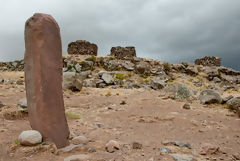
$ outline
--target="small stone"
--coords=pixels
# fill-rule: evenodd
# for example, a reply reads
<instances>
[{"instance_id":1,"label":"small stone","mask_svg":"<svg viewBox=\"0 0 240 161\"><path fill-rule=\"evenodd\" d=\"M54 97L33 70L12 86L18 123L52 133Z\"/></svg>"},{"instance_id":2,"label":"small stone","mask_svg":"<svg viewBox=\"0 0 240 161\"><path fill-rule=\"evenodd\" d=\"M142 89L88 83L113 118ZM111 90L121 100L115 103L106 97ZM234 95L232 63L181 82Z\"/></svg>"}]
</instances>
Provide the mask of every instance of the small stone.
<instances>
[{"instance_id":1,"label":"small stone","mask_svg":"<svg viewBox=\"0 0 240 161\"><path fill-rule=\"evenodd\" d=\"M113 77L109 74L107 73L103 73L102 78L106 84L113 84L114 82L114 81Z\"/></svg>"},{"instance_id":2,"label":"small stone","mask_svg":"<svg viewBox=\"0 0 240 161\"><path fill-rule=\"evenodd\" d=\"M141 149L142 148L142 144L138 142L133 142L132 144L132 148L135 149Z\"/></svg>"},{"instance_id":3,"label":"small stone","mask_svg":"<svg viewBox=\"0 0 240 161\"><path fill-rule=\"evenodd\" d=\"M23 99L20 99L17 105L21 108L23 109L27 109L27 99L25 98L21 98Z\"/></svg>"},{"instance_id":4,"label":"small stone","mask_svg":"<svg viewBox=\"0 0 240 161\"><path fill-rule=\"evenodd\" d=\"M4 105L0 100L0 108L4 106Z\"/></svg>"},{"instance_id":5,"label":"small stone","mask_svg":"<svg viewBox=\"0 0 240 161\"><path fill-rule=\"evenodd\" d=\"M42 136L38 131L34 130L27 130L29 131L24 131L20 134L18 139L19 139L20 144L23 145L30 146L38 144L42 142Z\"/></svg>"},{"instance_id":6,"label":"small stone","mask_svg":"<svg viewBox=\"0 0 240 161\"><path fill-rule=\"evenodd\" d=\"M84 154L81 154L77 155L72 155L66 158L64 158L64 161L85 161L90 158L89 157L89 156Z\"/></svg>"},{"instance_id":7,"label":"small stone","mask_svg":"<svg viewBox=\"0 0 240 161\"><path fill-rule=\"evenodd\" d=\"M168 148L160 148L160 152L166 154L166 153L170 153L172 151Z\"/></svg>"},{"instance_id":8,"label":"small stone","mask_svg":"<svg viewBox=\"0 0 240 161\"><path fill-rule=\"evenodd\" d=\"M16 81L16 84L19 85L23 85L24 84L24 80L19 79L19 80Z\"/></svg>"},{"instance_id":9,"label":"small stone","mask_svg":"<svg viewBox=\"0 0 240 161\"><path fill-rule=\"evenodd\" d=\"M72 143L75 145L82 144L86 144L90 141L84 136L76 136L78 137L74 137L72 140Z\"/></svg>"},{"instance_id":10,"label":"small stone","mask_svg":"<svg viewBox=\"0 0 240 161\"><path fill-rule=\"evenodd\" d=\"M190 104L186 103L183 105L183 109L191 109L190 106Z\"/></svg>"},{"instance_id":11,"label":"small stone","mask_svg":"<svg viewBox=\"0 0 240 161\"><path fill-rule=\"evenodd\" d=\"M106 148L107 152L111 153L115 152L115 151L120 149L120 145L119 142L118 142L114 140L110 140L106 145Z\"/></svg>"},{"instance_id":12,"label":"small stone","mask_svg":"<svg viewBox=\"0 0 240 161\"><path fill-rule=\"evenodd\" d=\"M4 79L2 78L0 78L0 84L4 82Z\"/></svg>"},{"instance_id":13,"label":"small stone","mask_svg":"<svg viewBox=\"0 0 240 161\"><path fill-rule=\"evenodd\" d=\"M200 154L203 155L210 155L218 153L220 148L217 146L207 143L201 146Z\"/></svg>"},{"instance_id":14,"label":"small stone","mask_svg":"<svg viewBox=\"0 0 240 161\"><path fill-rule=\"evenodd\" d=\"M239 160L240 160L240 153L235 153L237 154L233 154L234 159Z\"/></svg>"},{"instance_id":15,"label":"small stone","mask_svg":"<svg viewBox=\"0 0 240 161\"><path fill-rule=\"evenodd\" d=\"M168 154L174 158L174 160L179 161L193 161L196 159L192 158L194 157L189 155L183 154Z\"/></svg>"},{"instance_id":16,"label":"small stone","mask_svg":"<svg viewBox=\"0 0 240 161\"><path fill-rule=\"evenodd\" d=\"M214 77L213 79L214 83L220 83L221 81L222 80L217 77Z\"/></svg>"},{"instance_id":17,"label":"small stone","mask_svg":"<svg viewBox=\"0 0 240 161\"><path fill-rule=\"evenodd\" d=\"M123 101L119 104L121 105L125 105L126 103L126 101Z\"/></svg>"},{"instance_id":18,"label":"small stone","mask_svg":"<svg viewBox=\"0 0 240 161\"><path fill-rule=\"evenodd\" d=\"M191 149L191 145L187 143L183 143L179 141L174 141L170 142L166 141L167 142L163 142L163 145L172 145L180 147L185 147L189 149Z\"/></svg>"}]
</instances>

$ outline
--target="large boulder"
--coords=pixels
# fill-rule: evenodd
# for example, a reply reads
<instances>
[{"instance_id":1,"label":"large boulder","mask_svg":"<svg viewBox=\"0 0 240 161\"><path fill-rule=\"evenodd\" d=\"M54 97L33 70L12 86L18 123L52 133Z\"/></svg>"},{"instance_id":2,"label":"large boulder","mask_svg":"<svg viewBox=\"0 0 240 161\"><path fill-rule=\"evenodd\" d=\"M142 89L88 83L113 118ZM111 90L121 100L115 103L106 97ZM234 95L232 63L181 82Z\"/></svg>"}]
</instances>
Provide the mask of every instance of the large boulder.
<instances>
[{"instance_id":1,"label":"large boulder","mask_svg":"<svg viewBox=\"0 0 240 161\"><path fill-rule=\"evenodd\" d=\"M164 83L166 82L158 77L156 77L151 79L150 80L150 84L151 88L156 89L154 90L159 90L164 88L166 83Z\"/></svg>"},{"instance_id":2,"label":"large boulder","mask_svg":"<svg viewBox=\"0 0 240 161\"><path fill-rule=\"evenodd\" d=\"M201 103L206 104L220 103L219 104L222 102L222 98L221 97L216 91L212 90L208 90L210 89L206 90L203 90L200 94L199 98Z\"/></svg>"},{"instance_id":3,"label":"large boulder","mask_svg":"<svg viewBox=\"0 0 240 161\"><path fill-rule=\"evenodd\" d=\"M164 90L167 96L173 99L191 99L193 95L193 91L189 89L190 88L186 85L182 83L176 83L172 85L164 88Z\"/></svg>"},{"instance_id":4,"label":"large boulder","mask_svg":"<svg viewBox=\"0 0 240 161\"><path fill-rule=\"evenodd\" d=\"M112 47L111 50L111 54L109 54L117 58L118 59L133 59L131 58L136 57L136 54L135 47L130 47L132 46L126 47L122 47L118 46L116 47Z\"/></svg>"},{"instance_id":5,"label":"large boulder","mask_svg":"<svg viewBox=\"0 0 240 161\"><path fill-rule=\"evenodd\" d=\"M136 66L136 70L135 68L136 72L136 73L141 74L149 74L150 72L150 67L151 67L149 63L144 61L140 61Z\"/></svg>"},{"instance_id":6,"label":"large boulder","mask_svg":"<svg viewBox=\"0 0 240 161\"><path fill-rule=\"evenodd\" d=\"M229 109L238 111L240 107L240 97L236 97L234 98L233 98L227 101L227 103L226 103Z\"/></svg>"},{"instance_id":7,"label":"large boulder","mask_svg":"<svg viewBox=\"0 0 240 161\"><path fill-rule=\"evenodd\" d=\"M107 84L109 84L109 85L114 83L114 80L111 74L107 73L103 73L101 77L103 81Z\"/></svg>"},{"instance_id":8,"label":"large boulder","mask_svg":"<svg viewBox=\"0 0 240 161\"><path fill-rule=\"evenodd\" d=\"M82 76L81 78L81 75L77 73L73 72L64 72L63 75L62 88L66 90L67 89L69 89L73 91L80 91L82 89L83 83L83 77L85 78L85 76Z\"/></svg>"},{"instance_id":9,"label":"large boulder","mask_svg":"<svg viewBox=\"0 0 240 161\"><path fill-rule=\"evenodd\" d=\"M97 45L84 40L77 40L76 42L72 42L68 44L68 54L84 55L92 55L97 56L97 53L98 49Z\"/></svg>"}]
</instances>

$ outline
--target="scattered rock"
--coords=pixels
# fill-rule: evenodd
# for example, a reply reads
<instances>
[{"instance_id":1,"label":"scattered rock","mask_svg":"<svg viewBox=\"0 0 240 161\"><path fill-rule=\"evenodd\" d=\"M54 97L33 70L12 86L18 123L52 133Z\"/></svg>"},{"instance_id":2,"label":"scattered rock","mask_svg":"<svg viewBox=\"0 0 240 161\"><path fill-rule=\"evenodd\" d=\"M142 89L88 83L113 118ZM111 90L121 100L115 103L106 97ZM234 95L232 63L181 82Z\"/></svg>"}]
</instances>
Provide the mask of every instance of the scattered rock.
<instances>
[{"instance_id":1,"label":"scattered rock","mask_svg":"<svg viewBox=\"0 0 240 161\"><path fill-rule=\"evenodd\" d=\"M172 145L180 147L185 147L189 149L191 149L191 145L187 143L183 143L179 141L174 141L170 142L166 141L168 142L163 142L163 145Z\"/></svg>"},{"instance_id":2,"label":"scattered rock","mask_svg":"<svg viewBox=\"0 0 240 161\"><path fill-rule=\"evenodd\" d=\"M207 143L205 143L205 144L201 146L200 154L203 155L207 155L218 154L216 153L220 152L220 148L218 146Z\"/></svg>"},{"instance_id":3,"label":"scattered rock","mask_svg":"<svg viewBox=\"0 0 240 161\"><path fill-rule=\"evenodd\" d=\"M90 141L84 136L76 136L78 137L74 137L72 140L72 143L75 145L82 144L86 144Z\"/></svg>"},{"instance_id":4,"label":"scattered rock","mask_svg":"<svg viewBox=\"0 0 240 161\"><path fill-rule=\"evenodd\" d=\"M121 105L125 105L126 103L127 102L123 100L120 104Z\"/></svg>"},{"instance_id":5,"label":"scattered rock","mask_svg":"<svg viewBox=\"0 0 240 161\"><path fill-rule=\"evenodd\" d=\"M222 80L217 77L214 77L213 79L214 83L220 83L221 81Z\"/></svg>"},{"instance_id":6,"label":"scattered rock","mask_svg":"<svg viewBox=\"0 0 240 161\"><path fill-rule=\"evenodd\" d=\"M23 110L27 110L27 99L26 98L26 97L19 100L17 106L18 104L18 108L19 107Z\"/></svg>"},{"instance_id":7,"label":"scattered rock","mask_svg":"<svg viewBox=\"0 0 240 161\"><path fill-rule=\"evenodd\" d=\"M231 99L234 98L232 95L230 95L222 99L222 104L224 104Z\"/></svg>"},{"instance_id":8,"label":"scattered rock","mask_svg":"<svg viewBox=\"0 0 240 161\"><path fill-rule=\"evenodd\" d=\"M228 103L226 103L229 109L233 110L238 111L238 110L240 106L240 97L235 97L237 98L233 98L228 101L226 102Z\"/></svg>"},{"instance_id":9,"label":"scattered rock","mask_svg":"<svg viewBox=\"0 0 240 161\"><path fill-rule=\"evenodd\" d=\"M4 82L4 79L2 78L0 78L0 84Z\"/></svg>"},{"instance_id":10,"label":"scattered rock","mask_svg":"<svg viewBox=\"0 0 240 161\"><path fill-rule=\"evenodd\" d=\"M0 108L4 106L4 105L0 100Z\"/></svg>"},{"instance_id":11,"label":"scattered rock","mask_svg":"<svg viewBox=\"0 0 240 161\"><path fill-rule=\"evenodd\" d=\"M143 61L139 62L136 66L136 72L139 74L148 74L150 71L150 64L148 62Z\"/></svg>"},{"instance_id":12,"label":"scattered rock","mask_svg":"<svg viewBox=\"0 0 240 161\"><path fill-rule=\"evenodd\" d=\"M216 92L212 90L205 90L201 92L199 98L201 102L201 103L206 104L221 103L222 101L222 99L220 95Z\"/></svg>"},{"instance_id":13,"label":"scattered rock","mask_svg":"<svg viewBox=\"0 0 240 161\"><path fill-rule=\"evenodd\" d=\"M165 87L164 90L166 94L169 98L176 99L190 99L192 97L193 93L188 87L187 85L181 83L178 83L174 84L175 85Z\"/></svg>"},{"instance_id":14,"label":"scattered rock","mask_svg":"<svg viewBox=\"0 0 240 161\"><path fill-rule=\"evenodd\" d=\"M19 80L16 81L16 84L19 85L23 85L24 84L24 80L19 79Z\"/></svg>"},{"instance_id":15,"label":"scattered rock","mask_svg":"<svg viewBox=\"0 0 240 161\"><path fill-rule=\"evenodd\" d=\"M168 154L174 158L174 160L179 161L194 161L196 160L192 157L194 156L183 154Z\"/></svg>"},{"instance_id":16,"label":"scattered rock","mask_svg":"<svg viewBox=\"0 0 240 161\"><path fill-rule=\"evenodd\" d=\"M103 81L107 84L113 84L114 82L114 80L112 76L108 73L103 73L102 76Z\"/></svg>"},{"instance_id":17,"label":"scattered rock","mask_svg":"<svg viewBox=\"0 0 240 161\"><path fill-rule=\"evenodd\" d=\"M115 152L115 151L120 149L120 145L117 141L113 140L111 140L106 144L106 148L107 152L111 153Z\"/></svg>"},{"instance_id":18,"label":"scattered rock","mask_svg":"<svg viewBox=\"0 0 240 161\"><path fill-rule=\"evenodd\" d=\"M36 145L42 142L42 136L38 131L34 130L27 130L29 131L24 131L20 134L18 139L19 139L20 144L23 145L29 146Z\"/></svg>"},{"instance_id":19,"label":"scattered rock","mask_svg":"<svg viewBox=\"0 0 240 161\"><path fill-rule=\"evenodd\" d=\"M138 142L133 142L132 144L132 148L135 149L141 149L142 148L142 144Z\"/></svg>"},{"instance_id":20,"label":"scattered rock","mask_svg":"<svg viewBox=\"0 0 240 161\"><path fill-rule=\"evenodd\" d=\"M189 103L185 103L183 106L183 109L191 109L190 104Z\"/></svg>"},{"instance_id":21,"label":"scattered rock","mask_svg":"<svg viewBox=\"0 0 240 161\"><path fill-rule=\"evenodd\" d=\"M164 154L170 153L172 151L168 148L160 148L160 152Z\"/></svg>"},{"instance_id":22,"label":"scattered rock","mask_svg":"<svg viewBox=\"0 0 240 161\"><path fill-rule=\"evenodd\" d=\"M63 75L62 88L65 89L69 89L73 91L80 91L82 89L83 85L83 79L81 79L81 77L78 73L72 72L64 72Z\"/></svg>"},{"instance_id":23,"label":"scattered rock","mask_svg":"<svg viewBox=\"0 0 240 161\"><path fill-rule=\"evenodd\" d=\"M68 157L64 158L64 161L85 161L89 159L89 156L84 154L80 154L78 155L72 155Z\"/></svg>"},{"instance_id":24,"label":"scattered rock","mask_svg":"<svg viewBox=\"0 0 240 161\"><path fill-rule=\"evenodd\" d=\"M151 78L150 81L151 88L155 89L156 90L163 89L165 86L165 82L159 78Z\"/></svg>"},{"instance_id":25,"label":"scattered rock","mask_svg":"<svg viewBox=\"0 0 240 161\"><path fill-rule=\"evenodd\" d=\"M239 160L240 160L240 153L235 153L237 154L233 154L234 159Z\"/></svg>"},{"instance_id":26,"label":"scattered rock","mask_svg":"<svg viewBox=\"0 0 240 161\"><path fill-rule=\"evenodd\" d=\"M61 154L66 153L70 153L75 152L79 150L83 150L87 151L87 149L84 149L84 148L83 144L73 145L75 144L71 144L63 148L59 149L54 153L58 155Z\"/></svg>"},{"instance_id":27,"label":"scattered rock","mask_svg":"<svg viewBox=\"0 0 240 161\"><path fill-rule=\"evenodd\" d=\"M135 68L134 69L135 65L129 61L124 61L122 64L125 69L129 71L133 71Z\"/></svg>"}]
</instances>

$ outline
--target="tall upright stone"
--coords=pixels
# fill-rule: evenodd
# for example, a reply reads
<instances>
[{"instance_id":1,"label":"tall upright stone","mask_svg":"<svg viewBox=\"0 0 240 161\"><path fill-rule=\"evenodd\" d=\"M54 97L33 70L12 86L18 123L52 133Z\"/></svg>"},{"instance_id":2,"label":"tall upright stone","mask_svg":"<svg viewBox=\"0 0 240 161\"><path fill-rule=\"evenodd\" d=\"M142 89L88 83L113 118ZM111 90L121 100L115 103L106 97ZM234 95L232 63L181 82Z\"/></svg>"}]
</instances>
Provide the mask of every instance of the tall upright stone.
<instances>
[{"instance_id":1,"label":"tall upright stone","mask_svg":"<svg viewBox=\"0 0 240 161\"><path fill-rule=\"evenodd\" d=\"M59 27L57 23L51 15L36 13L30 18L26 21L25 28L25 49L26 47L24 62L25 60L25 79L28 109L29 115L29 119L32 129L39 131L42 135L44 140L54 142L58 148L68 145L69 130L65 114L64 104L62 90L62 49L61 42L60 31Z\"/></svg>"}]
</instances>

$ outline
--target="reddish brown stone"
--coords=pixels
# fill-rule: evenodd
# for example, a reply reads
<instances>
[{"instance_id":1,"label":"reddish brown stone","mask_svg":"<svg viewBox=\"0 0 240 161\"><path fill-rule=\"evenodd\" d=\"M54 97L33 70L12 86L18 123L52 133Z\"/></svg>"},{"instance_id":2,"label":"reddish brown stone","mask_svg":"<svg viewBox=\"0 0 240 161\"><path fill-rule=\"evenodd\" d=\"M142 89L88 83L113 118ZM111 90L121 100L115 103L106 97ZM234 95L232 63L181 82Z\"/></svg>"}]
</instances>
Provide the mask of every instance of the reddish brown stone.
<instances>
[{"instance_id":1,"label":"reddish brown stone","mask_svg":"<svg viewBox=\"0 0 240 161\"><path fill-rule=\"evenodd\" d=\"M25 55L25 75L26 89L28 109L29 115L29 119L32 129L37 130L41 133L44 139L45 140L54 142L58 148L68 145L69 129L66 121L63 97L62 90L62 52L60 32L59 26L52 16L45 14L40 14L38 13L33 15L30 19L28 19L25 25L25 46L26 50Z\"/></svg>"}]
</instances>

